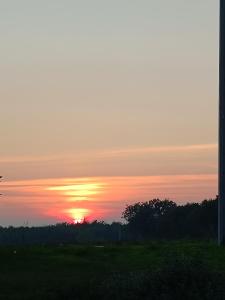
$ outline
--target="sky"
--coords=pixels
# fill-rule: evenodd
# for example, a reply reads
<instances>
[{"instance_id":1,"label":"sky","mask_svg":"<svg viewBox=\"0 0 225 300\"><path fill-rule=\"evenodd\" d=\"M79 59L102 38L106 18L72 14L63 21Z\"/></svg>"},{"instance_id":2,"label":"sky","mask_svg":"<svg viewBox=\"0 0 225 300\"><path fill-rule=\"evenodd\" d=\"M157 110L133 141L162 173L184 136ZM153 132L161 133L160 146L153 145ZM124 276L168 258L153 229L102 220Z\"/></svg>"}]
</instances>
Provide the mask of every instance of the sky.
<instances>
[{"instance_id":1,"label":"sky","mask_svg":"<svg viewBox=\"0 0 225 300\"><path fill-rule=\"evenodd\" d=\"M0 64L1 71L0 84L1 122L0 174L4 177L0 187L0 225L41 225L66 221L71 222L84 218L92 220L99 219L108 221L121 220L121 213L127 204L149 200L155 197L168 198L179 203L193 202L215 197L217 192L218 51L219 1L205 0L94 0L19 0L0 0L0 31L1 41Z\"/></svg>"}]
</instances>

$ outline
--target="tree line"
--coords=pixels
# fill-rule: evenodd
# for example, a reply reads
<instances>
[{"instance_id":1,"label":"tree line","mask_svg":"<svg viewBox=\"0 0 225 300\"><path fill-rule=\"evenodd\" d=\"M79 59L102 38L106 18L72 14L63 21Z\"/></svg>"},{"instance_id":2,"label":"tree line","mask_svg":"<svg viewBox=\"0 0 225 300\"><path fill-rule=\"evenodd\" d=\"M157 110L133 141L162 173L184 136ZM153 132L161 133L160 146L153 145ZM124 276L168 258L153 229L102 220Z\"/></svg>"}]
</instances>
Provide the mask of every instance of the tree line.
<instances>
[{"instance_id":1,"label":"tree line","mask_svg":"<svg viewBox=\"0 0 225 300\"><path fill-rule=\"evenodd\" d=\"M216 238L217 234L217 215L218 199L205 200L200 203L188 203L184 205L178 205L174 202L169 200L154 199L147 202L139 202L133 205L128 205L122 215L126 221L131 232L143 238L155 238L153 239L162 238L168 239L187 238Z\"/></svg>"},{"instance_id":2,"label":"tree line","mask_svg":"<svg viewBox=\"0 0 225 300\"><path fill-rule=\"evenodd\" d=\"M184 205L179 205L169 199L161 200L156 198L146 202L138 202L131 205L127 205L122 213L122 219L126 222L115 222L108 224L103 221L86 222L79 224L60 223L60 224L38 227L30 227L26 226L16 227L11 226L7 227L0 227L0 245L37 244L58 244L99 243L118 242L141 241L161 239L182 239L186 238L191 239L215 239L217 235L217 213L218 199L213 199L205 200L200 203L188 203Z\"/></svg>"}]
</instances>

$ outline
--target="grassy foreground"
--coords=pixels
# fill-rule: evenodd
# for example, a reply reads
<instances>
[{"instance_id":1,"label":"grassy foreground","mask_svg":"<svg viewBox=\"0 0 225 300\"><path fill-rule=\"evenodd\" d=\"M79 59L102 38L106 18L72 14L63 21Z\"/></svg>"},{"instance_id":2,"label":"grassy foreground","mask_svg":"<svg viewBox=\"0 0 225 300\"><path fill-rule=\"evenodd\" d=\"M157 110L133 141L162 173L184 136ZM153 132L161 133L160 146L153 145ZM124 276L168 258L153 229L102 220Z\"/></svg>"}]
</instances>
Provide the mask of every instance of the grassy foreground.
<instances>
[{"instance_id":1,"label":"grassy foreground","mask_svg":"<svg viewBox=\"0 0 225 300\"><path fill-rule=\"evenodd\" d=\"M0 299L24 300L29 299L35 300L50 299L54 300L93 299L111 299L115 300L134 299L225 299L225 248L219 248L214 242L202 242L181 241L177 242L154 242L138 245L72 246L13 247L0 247Z\"/></svg>"}]
</instances>

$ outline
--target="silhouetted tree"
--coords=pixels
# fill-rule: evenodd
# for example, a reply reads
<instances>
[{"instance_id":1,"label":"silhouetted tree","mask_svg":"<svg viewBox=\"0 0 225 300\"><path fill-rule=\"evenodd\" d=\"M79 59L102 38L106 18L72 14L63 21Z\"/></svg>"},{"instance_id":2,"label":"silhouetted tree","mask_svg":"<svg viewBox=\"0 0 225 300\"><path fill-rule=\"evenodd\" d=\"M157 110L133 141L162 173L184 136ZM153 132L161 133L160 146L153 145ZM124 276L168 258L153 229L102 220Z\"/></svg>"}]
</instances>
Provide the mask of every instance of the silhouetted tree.
<instances>
[{"instance_id":1,"label":"silhouetted tree","mask_svg":"<svg viewBox=\"0 0 225 300\"><path fill-rule=\"evenodd\" d=\"M142 237L157 238L165 238L169 239L180 238L215 238L217 234L217 215L218 199L212 200L205 200L201 203L188 203L184 205L176 205L173 201L154 199L148 202L139 202L133 205L128 205L123 213L123 217L128 223L129 228L134 235L138 235Z\"/></svg>"},{"instance_id":2,"label":"silhouetted tree","mask_svg":"<svg viewBox=\"0 0 225 300\"><path fill-rule=\"evenodd\" d=\"M133 205L127 205L125 210L122 214L122 216L127 222L132 231L141 234L139 235L157 236L159 224L159 219L166 215L172 210L177 207L176 203L167 199L163 200L158 199L154 199L147 202L139 202Z\"/></svg>"},{"instance_id":3,"label":"silhouetted tree","mask_svg":"<svg viewBox=\"0 0 225 300\"><path fill-rule=\"evenodd\" d=\"M86 243L106 243L128 241L151 239L173 239L188 238L207 239L216 238L217 232L217 213L218 199L205 200L201 203L188 203L184 205L177 205L173 201L154 199L147 202L139 202L135 204L126 206L122 217L128 222L125 224L115 222L108 224L102 221L85 222L81 224L75 224L63 223L40 227L30 227L26 226L20 227L0 227L0 245L38 244L52 244L56 245Z\"/></svg>"}]
</instances>

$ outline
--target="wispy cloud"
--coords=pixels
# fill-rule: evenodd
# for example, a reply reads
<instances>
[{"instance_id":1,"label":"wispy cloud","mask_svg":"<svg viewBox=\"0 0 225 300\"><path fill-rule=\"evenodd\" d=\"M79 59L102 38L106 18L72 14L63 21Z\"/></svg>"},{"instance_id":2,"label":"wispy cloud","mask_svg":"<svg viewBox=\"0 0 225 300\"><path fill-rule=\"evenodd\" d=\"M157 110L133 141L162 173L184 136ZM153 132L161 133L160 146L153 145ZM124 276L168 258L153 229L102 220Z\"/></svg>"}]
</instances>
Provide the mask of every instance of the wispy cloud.
<instances>
[{"instance_id":1,"label":"wispy cloud","mask_svg":"<svg viewBox=\"0 0 225 300\"><path fill-rule=\"evenodd\" d=\"M92 212L91 218L97 218L111 220L114 218L119 219L126 204L138 201L145 201L156 197L163 198L169 198L178 202L195 201L199 201L205 198L213 198L217 193L217 174L189 174L185 175L147 176L128 176L80 178L68 178L28 180L3 182L1 186L4 195L0 200L0 219L1 221L7 211L8 219L4 224L13 224L13 216L10 220L10 215L15 216L22 221L25 217L24 210L31 220L35 216L36 220L42 220L47 216L55 218L55 222L62 220L66 220L65 210L82 209L86 209ZM96 191L96 187L101 187L95 194L89 191ZM67 194L68 190L72 193Z\"/></svg>"},{"instance_id":2,"label":"wispy cloud","mask_svg":"<svg viewBox=\"0 0 225 300\"><path fill-rule=\"evenodd\" d=\"M186 152L190 152L209 151L213 151L217 150L218 146L217 144L201 144L197 145L191 145L171 146L149 147L135 148L129 148L113 150L108 152L102 152L106 154L116 155L121 156L119 155L124 155L148 153L168 153L175 152L173 153L179 152L181 153Z\"/></svg>"},{"instance_id":3,"label":"wispy cloud","mask_svg":"<svg viewBox=\"0 0 225 300\"><path fill-rule=\"evenodd\" d=\"M216 151L219 145L215 144L200 144L198 145L187 145L173 146L145 147L131 148L133 147L127 148L110 149L102 150L97 150L81 152L77 152L73 154L69 153L70 154L49 155L29 156L5 156L7 157L2 156L0 159L0 163L4 164L7 163L26 163L56 161L66 160L79 161L83 159L95 159L105 157L105 158L109 157L117 157L129 155L147 154L156 153L180 153L189 152L212 151Z\"/></svg>"}]
</instances>

